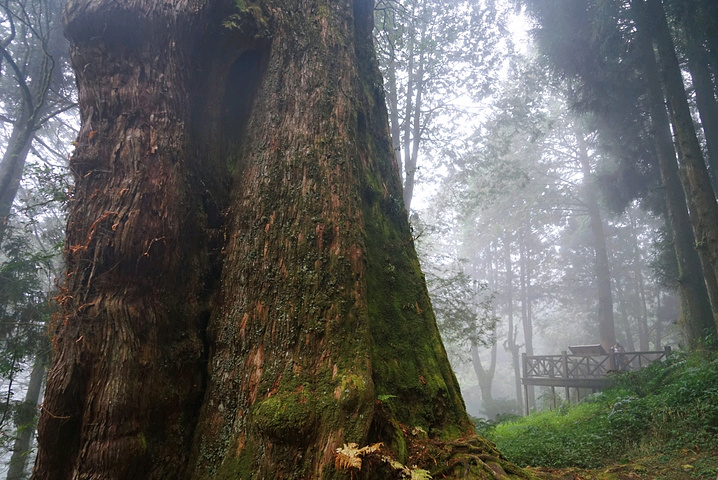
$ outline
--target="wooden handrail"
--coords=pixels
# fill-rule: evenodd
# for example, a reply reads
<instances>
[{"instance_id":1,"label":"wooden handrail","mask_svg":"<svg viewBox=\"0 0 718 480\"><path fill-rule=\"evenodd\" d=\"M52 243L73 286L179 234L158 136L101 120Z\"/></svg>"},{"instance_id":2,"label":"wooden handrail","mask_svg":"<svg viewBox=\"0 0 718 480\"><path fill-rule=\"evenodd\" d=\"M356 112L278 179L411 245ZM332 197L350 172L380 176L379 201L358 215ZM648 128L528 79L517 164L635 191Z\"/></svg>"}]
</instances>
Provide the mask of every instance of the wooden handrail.
<instances>
[{"instance_id":1,"label":"wooden handrail","mask_svg":"<svg viewBox=\"0 0 718 480\"><path fill-rule=\"evenodd\" d=\"M671 351L671 347L667 347L663 350L652 351L622 352L618 353L610 352L606 354L590 355L583 355L569 354L565 351L560 355L546 355L534 356L522 355L523 373L523 378L574 378L578 379L599 378L605 378L610 372L619 371L636 370L652 363L663 359L669 356Z\"/></svg>"},{"instance_id":2,"label":"wooden handrail","mask_svg":"<svg viewBox=\"0 0 718 480\"><path fill-rule=\"evenodd\" d=\"M671 352L671 347L667 346L661 351L613 352L598 354L568 354L565 350L559 355L528 356L523 352L522 357L522 382L524 386L525 412L529 412L528 395L528 386L544 386L553 388L558 387L565 387L565 398L569 399L569 388L599 390L612 384L612 380L609 374L640 369L652 363L668 357Z\"/></svg>"}]
</instances>

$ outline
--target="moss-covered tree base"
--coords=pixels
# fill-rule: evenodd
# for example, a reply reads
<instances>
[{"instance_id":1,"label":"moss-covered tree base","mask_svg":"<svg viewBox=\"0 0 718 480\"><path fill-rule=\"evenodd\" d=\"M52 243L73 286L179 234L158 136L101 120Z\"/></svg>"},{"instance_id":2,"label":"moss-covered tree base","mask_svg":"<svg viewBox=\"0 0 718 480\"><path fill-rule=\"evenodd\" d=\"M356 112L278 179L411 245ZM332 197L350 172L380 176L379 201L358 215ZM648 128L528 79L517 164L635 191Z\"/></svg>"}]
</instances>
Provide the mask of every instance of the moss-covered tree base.
<instances>
[{"instance_id":1,"label":"moss-covered tree base","mask_svg":"<svg viewBox=\"0 0 718 480\"><path fill-rule=\"evenodd\" d=\"M393 457L394 453L387 449L381 444L375 444L362 447L352 444L338 450L336 461L337 470L349 473L350 478L396 480L403 479L496 479L515 480L550 479L554 477L548 472L539 476L528 470L520 468L510 462L487 440L477 435L452 441L429 439L424 432L407 429L405 439L409 448L409 460L404 465Z\"/></svg>"},{"instance_id":2,"label":"moss-covered tree base","mask_svg":"<svg viewBox=\"0 0 718 480\"><path fill-rule=\"evenodd\" d=\"M422 479L426 478L443 479L538 479L539 477L527 470L518 467L506 459L497 449L495 445L481 436L473 435L451 440L432 438L421 427L405 425L396 420L382 401L377 400L373 428L372 437L382 441L362 446L355 444L346 444L337 450L335 457L335 468L340 472L348 473L350 478L365 479ZM552 478L548 476L540 478Z\"/></svg>"}]
</instances>

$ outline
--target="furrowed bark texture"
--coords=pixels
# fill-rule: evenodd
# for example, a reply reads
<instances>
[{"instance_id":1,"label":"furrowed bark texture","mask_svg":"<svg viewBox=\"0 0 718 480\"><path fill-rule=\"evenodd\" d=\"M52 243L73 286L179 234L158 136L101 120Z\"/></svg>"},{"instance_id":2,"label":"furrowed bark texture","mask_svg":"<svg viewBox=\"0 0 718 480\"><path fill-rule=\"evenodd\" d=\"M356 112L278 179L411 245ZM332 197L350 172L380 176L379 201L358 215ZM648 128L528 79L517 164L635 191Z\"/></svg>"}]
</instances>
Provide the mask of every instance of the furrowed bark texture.
<instances>
[{"instance_id":1,"label":"furrowed bark texture","mask_svg":"<svg viewBox=\"0 0 718 480\"><path fill-rule=\"evenodd\" d=\"M457 385L445 358L411 241L388 135L385 108L371 46L371 10L369 2L359 2L352 8L350 3L307 5L298 13L273 11L271 21L274 31L266 72L247 126L246 141L239 150L228 233L220 305L210 321L210 381L199 426L195 453L196 477L244 477L253 472L261 479L281 473L289 477L318 478L331 475L336 449L348 442L382 441L401 456L404 440L398 425L424 425L426 429L465 431L468 427ZM378 395L397 408L385 419L374 415Z\"/></svg>"},{"instance_id":2,"label":"furrowed bark texture","mask_svg":"<svg viewBox=\"0 0 718 480\"><path fill-rule=\"evenodd\" d=\"M218 179L226 178L222 166L190 134L196 101L201 75L209 69L197 55L199 32L208 15L197 15L198 6L189 3L174 11L148 1L122 5L111 2L68 2L65 13L66 33L72 44L72 61L77 77L82 124L71 166L75 177L65 248L67 273L59 299L64 315L55 323L55 360L48 374L48 385L39 426L40 446L33 478L183 478L203 390L206 352L203 336L213 278L213 227L218 228L223 188Z\"/></svg>"},{"instance_id":3,"label":"furrowed bark texture","mask_svg":"<svg viewBox=\"0 0 718 480\"><path fill-rule=\"evenodd\" d=\"M141 0L121 4L97 0L75 0L66 8L66 32L72 43L83 125L72 165L77 181L68 226L67 253L68 273L60 299L65 315L56 321L56 351L40 426L40 446L34 478L346 478L351 473L335 468L336 449L347 443L384 442L383 453L398 461L421 464L431 459L412 446L441 438L450 440L473 431L438 333L406 219L398 171L391 148L381 82L371 46L372 4L365 0L335 2L309 1L290 5L280 1L224 3L201 0L170 4ZM456 472L525 477L488 444L477 439L472 445L447 442L435 451L444 461L425 465L450 476ZM353 476L388 478L399 475L377 456Z\"/></svg>"}]
</instances>

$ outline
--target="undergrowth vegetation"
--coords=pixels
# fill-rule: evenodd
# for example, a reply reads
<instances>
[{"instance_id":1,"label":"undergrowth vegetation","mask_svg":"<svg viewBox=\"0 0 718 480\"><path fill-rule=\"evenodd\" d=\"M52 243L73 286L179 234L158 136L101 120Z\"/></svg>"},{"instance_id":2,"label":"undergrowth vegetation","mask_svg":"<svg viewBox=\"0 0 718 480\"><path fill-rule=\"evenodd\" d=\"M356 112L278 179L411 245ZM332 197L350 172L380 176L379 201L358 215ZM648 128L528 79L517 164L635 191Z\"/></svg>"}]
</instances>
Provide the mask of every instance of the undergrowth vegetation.
<instances>
[{"instance_id":1,"label":"undergrowth vegetation","mask_svg":"<svg viewBox=\"0 0 718 480\"><path fill-rule=\"evenodd\" d=\"M636 456L666 454L685 449L718 452L718 356L676 353L667 360L635 372L630 372L617 377L614 387L584 399L577 405L563 405L557 410L535 413L526 417L494 424L482 423L477 424L480 433L495 442L500 450L512 461L523 466L599 468L606 465L629 461Z\"/></svg>"}]
</instances>

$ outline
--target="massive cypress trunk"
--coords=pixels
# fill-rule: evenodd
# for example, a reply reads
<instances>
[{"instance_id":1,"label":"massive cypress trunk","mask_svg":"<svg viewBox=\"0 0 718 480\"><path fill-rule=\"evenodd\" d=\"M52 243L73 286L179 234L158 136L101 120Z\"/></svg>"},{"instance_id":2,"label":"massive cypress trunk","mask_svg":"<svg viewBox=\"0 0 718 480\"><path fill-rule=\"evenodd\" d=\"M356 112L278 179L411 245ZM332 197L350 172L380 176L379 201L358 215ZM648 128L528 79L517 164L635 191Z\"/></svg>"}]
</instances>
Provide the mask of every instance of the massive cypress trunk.
<instances>
[{"instance_id":1,"label":"massive cypress trunk","mask_svg":"<svg viewBox=\"0 0 718 480\"><path fill-rule=\"evenodd\" d=\"M210 117L214 124L204 138L194 114L221 113L214 98L222 95L231 58L217 58L224 39L226 50L245 40L217 28L215 37L199 35L214 13L200 5L174 10L158 9L154 2L136 2L129 5L97 1L67 3L65 12L66 34L72 43L71 60L76 74L82 124L71 164L76 181L69 212L65 252L67 271L59 298L63 316L55 320L55 359L51 367L39 427L39 448L34 478L181 478L185 477L194 428L204 388L207 350L204 330L209 314L219 255L221 214L227 203L223 182L228 170L208 134L219 131L220 123Z\"/></svg>"},{"instance_id":2,"label":"massive cypress trunk","mask_svg":"<svg viewBox=\"0 0 718 480\"><path fill-rule=\"evenodd\" d=\"M430 460L427 438L450 440L473 432L455 378L446 358L412 242L391 146L380 78L371 47L372 2L306 2L301 7L278 0L258 3L197 0L169 7L153 0L119 4L109 0L69 1L66 10L66 29L79 86L82 126L72 165L77 183L69 217L66 253L68 273L60 299L64 315L55 323L55 354L41 420L35 479L84 478L346 478L346 459L336 453L345 443L384 443L380 454L369 453L360 474L368 478L391 478L400 474L381 455L452 476L467 469L488 474L504 469L523 475L477 437L472 444L433 443ZM484 450L485 455L455 456L472 449Z\"/></svg>"}]
</instances>

